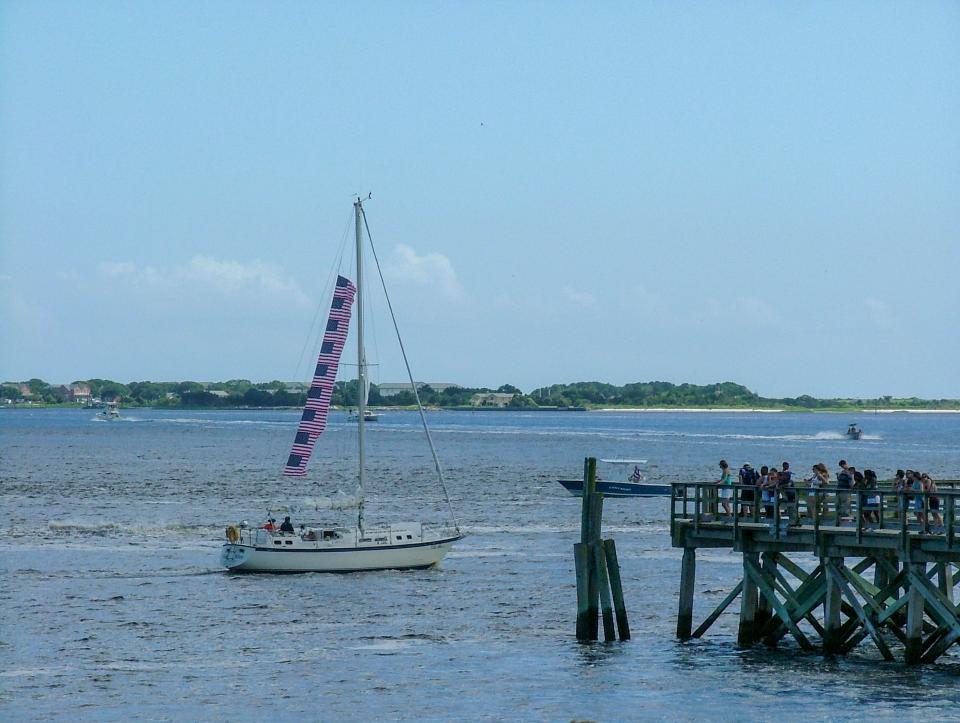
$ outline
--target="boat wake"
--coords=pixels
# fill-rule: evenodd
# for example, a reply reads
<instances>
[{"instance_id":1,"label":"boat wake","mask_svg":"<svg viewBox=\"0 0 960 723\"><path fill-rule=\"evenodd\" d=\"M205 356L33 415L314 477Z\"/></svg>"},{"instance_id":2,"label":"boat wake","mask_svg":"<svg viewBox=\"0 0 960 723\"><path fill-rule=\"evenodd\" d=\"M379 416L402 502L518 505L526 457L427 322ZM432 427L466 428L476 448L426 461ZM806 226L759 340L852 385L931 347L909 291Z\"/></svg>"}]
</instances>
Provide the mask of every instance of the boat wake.
<instances>
[{"instance_id":1,"label":"boat wake","mask_svg":"<svg viewBox=\"0 0 960 723\"><path fill-rule=\"evenodd\" d=\"M140 420L161 424L201 425L222 426L238 425L269 426L289 427L290 423L287 421L280 421L256 419L235 419L229 420L204 417L197 417L195 418L162 418L146 420Z\"/></svg>"},{"instance_id":2,"label":"boat wake","mask_svg":"<svg viewBox=\"0 0 960 723\"><path fill-rule=\"evenodd\" d=\"M207 536L222 533L219 526L215 527L208 525L190 524L175 522L152 524L125 524L111 521L89 522L78 520L56 520L48 522L48 528L53 534L69 536L95 536L104 537L116 535L128 535L158 537L176 534L192 537L200 535Z\"/></svg>"},{"instance_id":3,"label":"boat wake","mask_svg":"<svg viewBox=\"0 0 960 723\"><path fill-rule=\"evenodd\" d=\"M465 434L481 436L514 436L521 433L527 436L552 437L571 437L602 438L606 440L665 439L690 439L705 440L709 439L730 440L763 440L800 442L805 441L837 441L849 439L845 434L829 431L825 431L812 434L778 434L718 433L642 429L630 430L618 428L594 429L590 430L548 429L535 430L519 427L504 427L478 430L464 426L432 426L431 431L439 435L448 434ZM411 425L407 427L394 426L377 429L378 433L422 433ZM882 440L881 436L863 434L862 440Z\"/></svg>"}]
</instances>

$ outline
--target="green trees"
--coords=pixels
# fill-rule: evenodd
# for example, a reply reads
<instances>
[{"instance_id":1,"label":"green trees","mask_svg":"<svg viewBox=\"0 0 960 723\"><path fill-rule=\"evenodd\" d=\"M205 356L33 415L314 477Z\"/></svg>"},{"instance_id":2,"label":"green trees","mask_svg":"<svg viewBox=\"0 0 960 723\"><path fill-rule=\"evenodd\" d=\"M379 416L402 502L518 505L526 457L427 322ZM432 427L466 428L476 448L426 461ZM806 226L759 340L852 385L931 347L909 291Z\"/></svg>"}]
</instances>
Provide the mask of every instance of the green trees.
<instances>
[{"instance_id":1,"label":"green trees","mask_svg":"<svg viewBox=\"0 0 960 723\"><path fill-rule=\"evenodd\" d=\"M13 401L18 401L22 399L22 394L19 385L5 383L5 384L0 385L0 399L12 400Z\"/></svg>"},{"instance_id":2,"label":"green trees","mask_svg":"<svg viewBox=\"0 0 960 723\"><path fill-rule=\"evenodd\" d=\"M439 391L426 384L418 389L422 404L447 408L472 407L475 394L512 395L506 405L511 409L589 407L623 407L708 408L742 407L806 409L870 409L876 407L891 409L960 409L960 400L881 397L867 400L853 398L821 399L805 394L791 398L765 398L739 384L728 382L702 385L656 381L631 383L619 386L601 382L589 381L538 388L528 395L512 384L504 384L495 389L450 386ZM107 401L118 401L125 406L186 407L300 407L306 402L305 391L288 391L286 384L277 380L261 383L240 379L209 383L190 381L168 382L137 381L125 384L106 379L85 380L94 397ZM0 383L0 399L6 403L55 404L69 401L68 386L50 384L37 378L22 382ZM369 403L373 406L407 407L415 405L417 399L410 390L384 397L376 384L370 386ZM357 380L335 382L332 405L349 408L357 405Z\"/></svg>"}]
</instances>

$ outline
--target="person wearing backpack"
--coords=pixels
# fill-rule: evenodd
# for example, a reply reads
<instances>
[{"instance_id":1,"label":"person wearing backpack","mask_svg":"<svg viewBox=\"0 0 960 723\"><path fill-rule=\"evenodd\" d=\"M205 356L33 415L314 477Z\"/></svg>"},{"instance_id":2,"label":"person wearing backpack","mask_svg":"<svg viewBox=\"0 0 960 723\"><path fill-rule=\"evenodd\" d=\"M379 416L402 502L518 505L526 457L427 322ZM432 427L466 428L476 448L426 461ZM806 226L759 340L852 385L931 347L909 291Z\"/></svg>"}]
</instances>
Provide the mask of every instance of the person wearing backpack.
<instances>
[{"instance_id":1,"label":"person wearing backpack","mask_svg":"<svg viewBox=\"0 0 960 723\"><path fill-rule=\"evenodd\" d=\"M740 498L742 502L742 515L748 516L752 515L753 507L755 503L756 489L758 478L757 472L753 469L750 463L745 463L739 471L739 483L742 487Z\"/></svg>"},{"instance_id":2,"label":"person wearing backpack","mask_svg":"<svg viewBox=\"0 0 960 723\"><path fill-rule=\"evenodd\" d=\"M850 519L850 491L852 487L853 477L845 460L839 460L840 471L837 474L837 511L842 519Z\"/></svg>"}]
</instances>

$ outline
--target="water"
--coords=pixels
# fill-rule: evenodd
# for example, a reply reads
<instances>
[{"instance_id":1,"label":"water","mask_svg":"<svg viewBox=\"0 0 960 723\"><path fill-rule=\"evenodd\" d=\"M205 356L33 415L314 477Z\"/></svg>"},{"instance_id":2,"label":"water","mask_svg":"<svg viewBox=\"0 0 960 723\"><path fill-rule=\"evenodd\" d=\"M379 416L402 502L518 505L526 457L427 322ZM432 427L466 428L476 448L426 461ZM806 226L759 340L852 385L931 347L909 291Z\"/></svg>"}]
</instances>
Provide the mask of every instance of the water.
<instances>
[{"instance_id":1,"label":"water","mask_svg":"<svg viewBox=\"0 0 960 723\"><path fill-rule=\"evenodd\" d=\"M217 569L224 525L242 518L258 521L271 501L299 501L351 487L351 467L329 455L350 452L355 435L342 416L334 415L323 453L313 462L311 478L332 483L321 491L312 481L278 479L298 414L286 411L205 412L122 410L122 421L95 421L90 410L4 410L0 412L0 512L4 534L0 548L0 711L5 719L261 719L278 714L316 720L403 720L736 719L773 717L923 719L947 717L959 699L960 649L919 670L882 662L868 642L847 658L827 661L786 641L779 652L735 650L736 604L701 641L682 644L674 640L680 553L670 547L667 500L610 500L604 507L605 532L617 540L633 641L579 646L573 639L576 606L571 545L578 539L580 500L567 496L554 479L581 474L583 457L648 458L653 479L708 480L718 476L717 462L771 464L787 460L802 474L820 460L834 470L839 458L888 478L898 466L927 470L936 478L960 478L960 415L859 415L865 439L851 443L841 435L851 417L827 414L558 413L439 412L429 415L459 521L470 532L437 570L343 575L234 576ZM368 520L441 520L445 509L430 475L433 468L414 413L386 412L369 430L372 478ZM738 581L740 558L724 549L699 553L695 624L712 609Z\"/></svg>"}]
</instances>

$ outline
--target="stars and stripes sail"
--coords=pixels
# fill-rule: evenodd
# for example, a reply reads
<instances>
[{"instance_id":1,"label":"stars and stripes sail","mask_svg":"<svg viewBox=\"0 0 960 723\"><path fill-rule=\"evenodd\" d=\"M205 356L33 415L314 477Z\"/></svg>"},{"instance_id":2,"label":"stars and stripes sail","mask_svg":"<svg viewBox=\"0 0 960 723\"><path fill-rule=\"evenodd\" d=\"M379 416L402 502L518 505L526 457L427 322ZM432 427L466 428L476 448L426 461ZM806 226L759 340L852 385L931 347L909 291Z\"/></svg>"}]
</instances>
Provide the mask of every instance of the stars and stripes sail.
<instances>
[{"instance_id":1,"label":"stars and stripes sail","mask_svg":"<svg viewBox=\"0 0 960 723\"><path fill-rule=\"evenodd\" d=\"M338 276L326 328L311 385L308 391L306 403L287 462L283 470L283 476L302 476L306 474L306 469L316 441L326 427L329 408L340 359L348 331L352 307L356 293L356 286L347 278Z\"/></svg>"}]
</instances>

